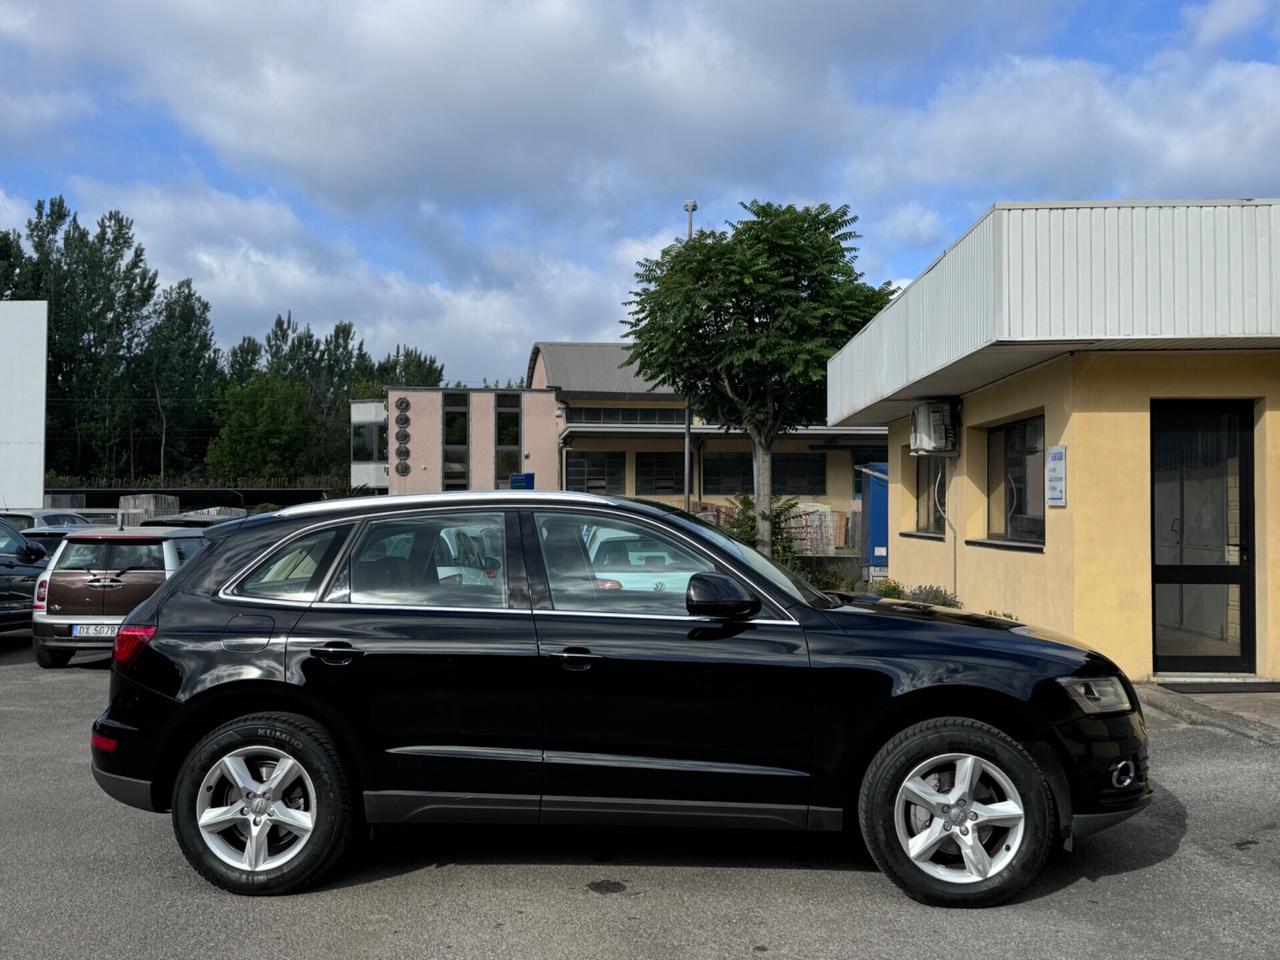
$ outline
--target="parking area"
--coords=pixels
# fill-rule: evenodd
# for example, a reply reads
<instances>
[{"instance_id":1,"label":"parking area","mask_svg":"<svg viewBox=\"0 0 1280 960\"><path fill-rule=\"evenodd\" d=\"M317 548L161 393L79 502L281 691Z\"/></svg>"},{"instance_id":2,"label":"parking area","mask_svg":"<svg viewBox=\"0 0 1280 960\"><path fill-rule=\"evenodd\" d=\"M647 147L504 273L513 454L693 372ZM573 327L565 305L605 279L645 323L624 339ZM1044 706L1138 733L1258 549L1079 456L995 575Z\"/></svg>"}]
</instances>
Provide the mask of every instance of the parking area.
<instances>
[{"instance_id":1,"label":"parking area","mask_svg":"<svg viewBox=\"0 0 1280 960\"><path fill-rule=\"evenodd\" d=\"M365 844L317 890L281 899L239 899L209 886L189 868L175 844L168 818L125 808L99 792L88 771L88 725L106 704L107 662L78 659L66 670L41 670L33 663L26 637L0 635L0 957L25 958L400 957L622 958L627 957L1159 957L1273 957L1280 938L1280 749L1212 726L1193 726L1155 712L1149 714L1156 799L1149 811L1055 859L1030 893L1007 907L971 912L925 908L902 896L852 843L820 835L584 829L451 827L387 831Z\"/></svg>"}]
</instances>

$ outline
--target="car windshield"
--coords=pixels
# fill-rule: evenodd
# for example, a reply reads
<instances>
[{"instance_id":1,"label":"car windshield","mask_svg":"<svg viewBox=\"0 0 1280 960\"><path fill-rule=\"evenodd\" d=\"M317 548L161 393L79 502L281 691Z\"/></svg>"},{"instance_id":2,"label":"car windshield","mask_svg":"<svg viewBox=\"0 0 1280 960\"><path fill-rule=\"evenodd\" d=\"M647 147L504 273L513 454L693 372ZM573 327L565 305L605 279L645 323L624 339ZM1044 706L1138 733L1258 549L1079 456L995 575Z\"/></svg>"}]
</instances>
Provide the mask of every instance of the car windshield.
<instances>
[{"instance_id":1,"label":"car windshield","mask_svg":"<svg viewBox=\"0 0 1280 960\"><path fill-rule=\"evenodd\" d=\"M740 559L775 586L791 597L817 608L825 609L840 605L799 575L762 554L753 548L729 536L713 524L674 508L668 508L674 520L692 529L697 535L711 541L723 551Z\"/></svg>"}]
</instances>

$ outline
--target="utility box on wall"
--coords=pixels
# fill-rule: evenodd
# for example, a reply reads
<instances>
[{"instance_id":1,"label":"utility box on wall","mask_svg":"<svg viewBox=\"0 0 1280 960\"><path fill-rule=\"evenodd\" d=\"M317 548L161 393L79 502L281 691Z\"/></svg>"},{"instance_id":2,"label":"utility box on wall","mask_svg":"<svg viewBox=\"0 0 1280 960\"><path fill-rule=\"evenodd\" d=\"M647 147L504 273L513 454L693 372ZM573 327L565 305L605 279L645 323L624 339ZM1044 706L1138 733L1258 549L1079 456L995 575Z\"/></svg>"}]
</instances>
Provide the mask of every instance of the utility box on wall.
<instances>
[{"instance_id":1,"label":"utility box on wall","mask_svg":"<svg viewBox=\"0 0 1280 960\"><path fill-rule=\"evenodd\" d=\"M0 411L0 505L11 507L42 507L44 491L47 354L47 303L43 301L0 301Z\"/></svg>"}]
</instances>

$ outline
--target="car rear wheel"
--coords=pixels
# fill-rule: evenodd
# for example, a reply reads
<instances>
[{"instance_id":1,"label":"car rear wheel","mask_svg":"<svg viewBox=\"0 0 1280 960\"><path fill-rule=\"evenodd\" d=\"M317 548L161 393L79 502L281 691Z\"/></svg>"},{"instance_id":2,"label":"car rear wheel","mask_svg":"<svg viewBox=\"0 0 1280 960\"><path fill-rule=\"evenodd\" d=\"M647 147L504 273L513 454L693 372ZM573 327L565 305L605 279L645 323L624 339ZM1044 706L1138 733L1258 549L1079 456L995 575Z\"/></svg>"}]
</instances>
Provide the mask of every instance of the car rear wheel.
<instances>
[{"instance_id":1,"label":"car rear wheel","mask_svg":"<svg viewBox=\"0 0 1280 960\"><path fill-rule=\"evenodd\" d=\"M994 727L969 719L952 717L926 721L902 731L881 749L868 768L859 797L859 817L865 841L878 867L912 898L933 905L982 907L1003 902L1024 889L1038 875L1052 844L1055 823L1051 789L1032 757L1014 740Z\"/></svg>"},{"instance_id":2,"label":"car rear wheel","mask_svg":"<svg viewBox=\"0 0 1280 960\"><path fill-rule=\"evenodd\" d=\"M50 650L37 640L33 644L33 652L35 661L40 667L48 669L65 667L70 662L74 651Z\"/></svg>"},{"instance_id":3,"label":"car rear wheel","mask_svg":"<svg viewBox=\"0 0 1280 960\"><path fill-rule=\"evenodd\" d=\"M289 713L246 716L222 725L200 741L190 753L175 782L172 810L176 837L189 862L207 880L233 893L260 895L288 893L314 882L337 861L351 840L354 807L351 788L336 747L326 730L308 718Z\"/></svg>"}]
</instances>

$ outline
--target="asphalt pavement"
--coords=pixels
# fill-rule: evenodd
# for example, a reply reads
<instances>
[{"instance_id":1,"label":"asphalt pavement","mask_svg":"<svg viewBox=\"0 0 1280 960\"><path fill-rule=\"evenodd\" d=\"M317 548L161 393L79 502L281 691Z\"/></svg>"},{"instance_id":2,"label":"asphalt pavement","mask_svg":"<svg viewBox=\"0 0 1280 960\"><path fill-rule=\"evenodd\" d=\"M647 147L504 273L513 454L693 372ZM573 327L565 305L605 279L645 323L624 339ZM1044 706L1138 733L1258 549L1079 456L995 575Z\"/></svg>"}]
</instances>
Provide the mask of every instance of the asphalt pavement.
<instances>
[{"instance_id":1,"label":"asphalt pavement","mask_svg":"<svg viewBox=\"0 0 1280 960\"><path fill-rule=\"evenodd\" d=\"M269 958L278 957L549 958L939 958L1274 958L1280 955L1280 748L1218 727L1190 724L1153 710L1148 714L1156 798L1148 811L1054 859L1034 888L1012 904L985 911L942 910L915 905L884 879L854 843L825 835L599 829L451 827L394 830L368 841L315 891L283 898L241 899L210 887L189 868L175 844L169 818L123 807L98 790L87 769L89 724L105 705L108 673L104 659L50 672L36 668L24 638L0 637L0 958Z\"/></svg>"}]
</instances>

